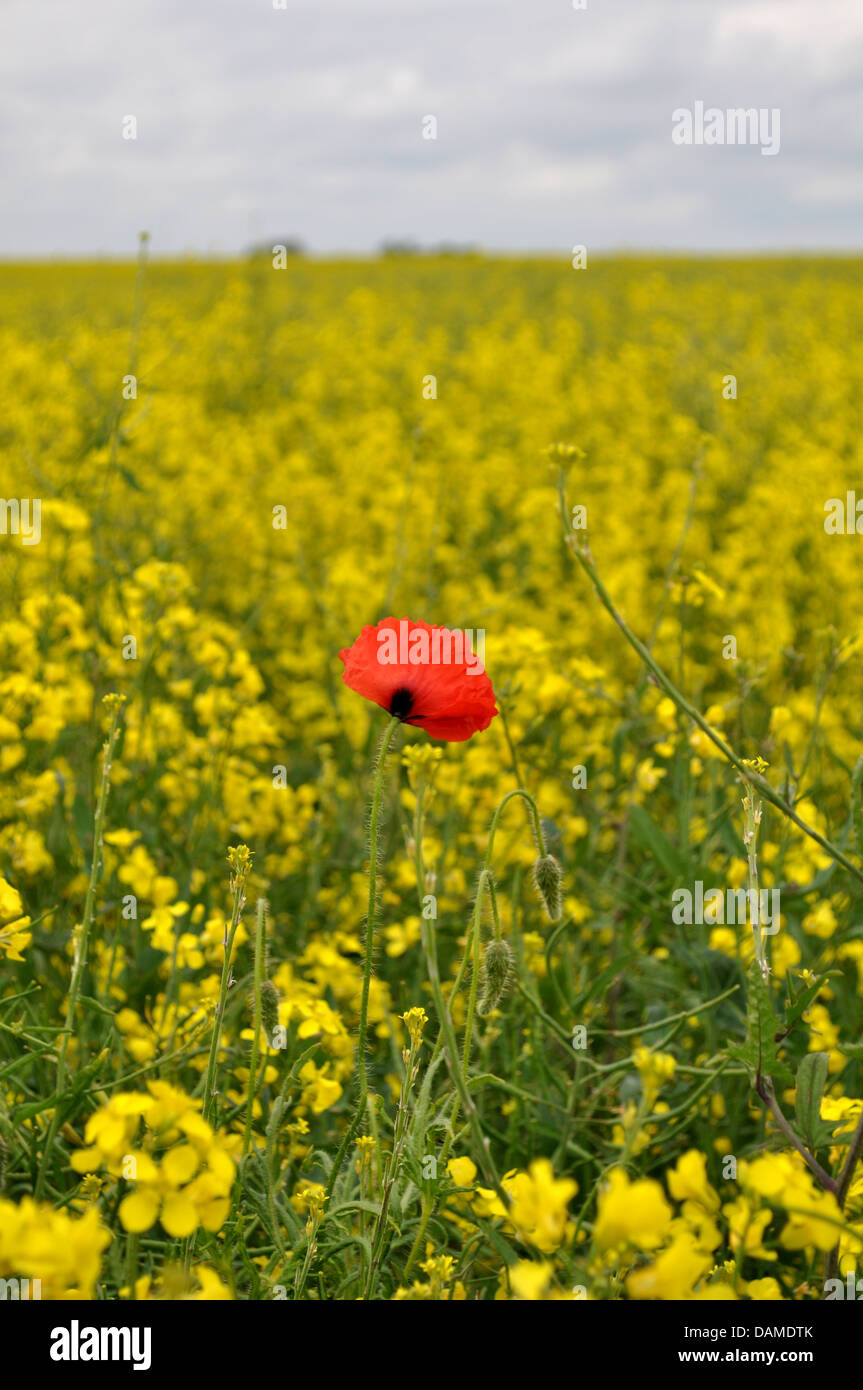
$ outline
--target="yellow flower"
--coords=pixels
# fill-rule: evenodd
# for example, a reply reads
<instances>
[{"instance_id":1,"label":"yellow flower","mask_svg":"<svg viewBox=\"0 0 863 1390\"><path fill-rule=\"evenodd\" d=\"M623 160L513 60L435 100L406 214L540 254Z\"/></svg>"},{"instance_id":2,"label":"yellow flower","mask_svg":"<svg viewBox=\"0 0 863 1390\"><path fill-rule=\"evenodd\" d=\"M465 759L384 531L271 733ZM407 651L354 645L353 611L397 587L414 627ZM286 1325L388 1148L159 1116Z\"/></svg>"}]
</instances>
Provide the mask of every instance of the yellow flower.
<instances>
[{"instance_id":1,"label":"yellow flower","mask_svg":"<svg viewBox=\"0 0 863 1390\"><path fill-rule=\"evenodd\" d=\"M176 882L173 878L165 876L156 876L152 884L149 895L154 905L152 913L141 923L143 930L154 931L154 944L157 948L169 951L173 950L175 919L188 912L188 904L184 902L174 902L178 890ZM156 939L156 935L161 937L161 945Z\"/></svg>"},{"instance_id":2,"label":"yellow flower","mask_svg":"<svg viewBox=\"0 0 863 1390\"><path fill-rule=\"evenodd\" d=\"M145 1232L159 1219L166 1232L177 1239L188 1236L200 1225L212 1233L220 1229L228 1214L235 1167L230 1155L209 1127L202 1134L193 1126L193 1141L172 1148L165 1153L159 1166L147 1153L141 1152L129 1156L134 1162L134 1171L129 1175L135 1183L135 1190L124 1198L119 1207L119 1217L125 1229L131 1232Z\"/></svg>"},{"instance_id":3,"label":"yellow flower","mask_svg":"<svg viewBox=\"0 0 863 1390\"><path fill-rule=\"evenodd\" d=\"M723 1205L722 1210L728 1224L728 1241L731 1251L736 1254L742 1245L744 1253L754 1258L766 1260L776 1260L777 1253L768 1249L763 1245L764 1233L772 1218L772 1212L768 1210L758 1211L746 1197L740 1195L732 1201Z\"/></svg>"},{"instance_id":4,"label":"yellow flower","mask_svg":"<svg viewBox=\"0 0 863 1390\"><path fill-rule=\"evenodd\" d=\"M563 1241L566 1228L568 1203L578 1190L577 1183L571 1179L555 1179L550 1161L544 1158L532 1162L527 1173L518 1173L510 1179L503 1179L502 1186L512 1200L509 1218L519 1236L544 1253L549 1253L558 1248Z\"/></svg>"},{"instance_id":5,"label":"yellow flower","mask_svg":"<svg viewBox=\"0 0 863 1390\"><path fill-rule=\"evenodd\" d=\"M69 1161L74 1170L80 1173L89 1173L104 1165L117 1176L121 1170L121 1159L129 1152L141 1118L154 1104L153 1097L142 1092L118 1093L88 1119L85 1131L86 1148L74 1150Z\"/></svg>"},{"instance_id":6,"label":"yellow flower","mask_svg":"<svg viewBox=\"0 0 863 1390\"><path fill-rule=\"evenodd\" d=\"M631 1182L625 1170L616 1167L609 1173L607 1182L599 1197L597 1218L594 1230L594 1242L600 1250L621 1246L630 1246L642 1250L653 1250L663 1242L672 1218L672 1211L658 1182L652 1179L641 1179Z\"/></svg>"},{"instance_id":7,"label":"yellow flower","mask_svg":"<svg viewBox=\"0 0 863 1390\"><path fill-rule=\"evenodd\" d=\"M739 1173L740 1184L746 1192L763 1196L774 1205L787 1208L787 1223L778 1237L785 1249L803 1249L811 1245L824 1252L833 1248L838 1238L841 1215L835 1196L819 1187L816 1180L799 1155L786 1153L764 1154L749 1163L741 1163Z\"/></svg>"},{"instance_id":8,"label":"yellow flower","mask_svg":"<svg viewBox=\"0 0 863 1390\"><path fill-rule=\"evenodd\" d=\"M421 918L414 916L405 917L404 922L391 924L385 928L383 933L387 943L385 948L387 956L394 959L403 955L421 939Z\"/></svg>"},{"instance_id":9,"label":"yellow flower","mask_svg":"<svg viewBox=\"0 0 863 1390\"><path fill-rule=\"evenodd\" d=\"M452 1277L455 1266L455 1260L453 1256L447 1255L430 1255L420 1266L423 1272L433 1281L448 1282Z\"/></svg>"},{"instance_id":10,"label":"yellow flower","mask_svg":"<svg viewBox=\"0 0 863 1390\"><path fill-rule=\"evenodd\" d=\"M319 1114L333 1105L340 1099L343 1089L339 1082L329 1075L330 1067L328 1062L320 1070L311 1058L300 1070L299 1075L304 1084L302 1095L302 1103L311 1107L313 1113Z\"/></svg>"},{"instance_id":11,"label":"yellow flower","mask_svg":"<svg viewBox=\"0 0 863 1390\"><path fill-rule=\"evenodd\" d=\"M89 1118L85 1131L87 1147L73 1151L70 1162L75 1171L89 1174L103 1165L112 1174L135 1184L121 1202L117 1213L124 1228L131 1232L145 1232L159 1219L167 1233L177 1238L191 1234L200 1225L212 1232L219 1230L228 1214L235 1169L232 1151L240 1139L216 1133L199 1113L200 1103L165 1081L148 1082L149 1094L132 1092L115 1095ZM147 1130L146 1147L133 1147L142 1116Z\"/></svg>"},{"instance_id":12,"label":"yellow flower","mask_svg":"<svg viewBox=\"0 0 863 1390\"><path fill-rule=\"evenodd\" d=\"M30 944L31 934L28 929L31 921L30 917L24 915L20 895L16 889L4 878L0 876L0 953L5 952L10 960L21 961L25 958L19 953Z\"/></svg>"},{"instance_id":13,"label":"yellow flower","mask_svg":"<svg viewBox=\"0 0 863 1390\"><path fill-rule=\"evenodd\" d=\"M846 1059L838 1047L840 1036L838 1027L834 1024L826 1007L818 1003L813 1003L803 1016L805 1022L809 1024L810 1032L808 1046L808 1051L828 1051L828 1070L831 1075L844 1068Z\"/></svg>"},{"instance_id":14,"label":"yellow flower","mask_svg":"<svg viewBox=\"0 0 863 1390\"><path fill-rule=\"evenodd\" d=\"M457 1186L464 1187L469 1187L473 1185L477 1172L477 1167L469 1157L464 1156L450 1159L447 1164L447 1172Z\"/></svg>"},{"instance_id":15,"label":"yellow flower","mask_svg":"<svg viewBox=\"0 0 863 1390\"><path fill-rule=\"evenodd\" d=\"M655 712L655 716L662 729L667 732L671 732L675 730L677 726L677 708L673 701L668 697L664 697L658 704Z\"/></svg>"},{"instance_id":16,"label":"yellow flower","mask_svg":"<svg viewBox=\"0 0 863 1390\"><path fill-rule=\"evenodd\" d=\"M705 1155L698 1150L690 1149L680 1157L675 1168L668 1171L667 1176L669 1191L675 1200L681 1202L689 1200L694 1201L709 1213L715 1213L719 1211L720 1200L718 1195L707 1180Z\"/></svg>"},{"instance_id":17,"label":"yellow flower","mask_svg":"<svg viewBox=\"0 0 863 1390\"><path fill-rule=\"evenodd\" d=\"M443 749L426 741L408 745L402 752L402 765L407 769L409 785L415 791L421 776L429 786L433 785L438 767L443 758Z\"/></svg>"},{"instance_id":18,"label":"yellow flower","mask_svg":"<svg viewBox=\"0 0 863 1390\"><path fill-rule=\"evenodd\" d=\"M244 885L252 867L253 853L246 844L242 844L229 848L227 854L227 860L231 869L231 878L232 888Z\"/></svg>"},{"instance_id":19,"label":"yellow flower","mask_svg":"<svg viewBox=\"0 0 863 1390\"><path fill-rule=\"evenodd\" d=\"M648 1266L629 1275L626 1281L626 1293L633 1299L658 1299L676 1301L690 1299L696 1285L713 1263L711 1255L700 1249L691 1235L682 1233Z\"/></svg>"},{"instance_id":20,"label":"yellow flower","mask_svg":"<svg viewBox=\"0 0 863 1390\"><path fill-rule=\"evenodd\" d=\"M781 1288L777 1280L771 1277L764 1277L759 1279L749 1281L745 1286L745 1290L749 1298L755 1301L781 1301L783 1297Z\"/></svg>"},{"instance_id":21,"label":"yellow flower","mask_svg":"<svg viewBox=\"0 0 863 1390\"><path fill-rule=\"evenodd\" d=\"M20 953L31 943L31 933L25 929L29 924L30 918L22 918L17 922L10 925L0 926L0 952L5 952L8 959L16 961L23 961L25 957Z\"/></svg>"},{"instance_id":22,"label":"yellow flower","mask_svg":"<svg viewBox=\"0 0 863 1390\"><path fill-rule=\"evenodd\" d=\"M400 1016L408 1029L413 1046L418 1046L422 1039L422 1032L428 1020L424 1007L414 1007Z\"/></svg>"},{"instance_id":23,"label":"yellow flower","mask_svg":"<svg viewBox=\"0 0 863 1390\"><path fill-rule=\"evenodd\" d=\"M648 1104L652 1106L663 1084L673 1078L676 1067L676 1060L671 1054L655 1053L642 1046L633 1053L633 1061L641 1077L645 1098Z\"/></svg>"},{"instance_id":24,"label":"yellow flower","mask_svg":"<svg viewBox=\"0 0 863 1390\"><path fill-rule=\"evenodd\" d=\"M25 1196L18 1205L0 1197L0 1278L24 1278L41 1281L40 1295L43 1300L92 1298L100 1270L102 1253L111 1242L111 1234L102 1226L95 1207L90 1206L80 1218L73 1218L67 1211L54 1209L50 1204L39 1204Z\"/></svg>"},{"instance_id":25,"label":"yellow flower","mask_svg":"<svg viewBox=\"0 0 863 1390\"><path fill-rule=\"evenodd\" d=\"M145 899L150 897L152 885L157 876L155 864L146 849L139 845L131 851L118 871L117 876L121 882L131 887L137 897Z\"/></svg>"},{"instance_id":26,"label":"yellow flower","mask_svg":"<svg viewBox=\"0 0 863 1390\"><path fill-rule=\"evenodd\" d=\"M509 1279L512 1290L518 1299L535 1301L541 1300L552 1278L553 1266L549 1261L534 1262L527 1260L521 1260L509 1267Z\"/></svg>"},{"instance_id":27,"label":"yellow flower","mask_svg":"<svg viewBox=\"0 0 863 1390\"><path fill-rule=\"evenodd\" d=\"M291 1204L298 1213L306 1214L311 1218L317 1220L323 1213L326 1200L326 1192L324 1187L320 1184L304 1182L291 1197Z\"/></svg>"},{"instance_id":28,"label":"yellow flower","mask_svg":"<svg viewBox=\"0 0 863 1390\"><path fill-rule=\"evenodd\" d=\"M647 793L655 790L662 778L666 776L666 769L657 768L651 759L647 758L638 763L636 770L636 781L640 790Z\"/></svg>"},{"instance_id":29,"label":"yellow flower","mask_svg":"<svg viewBox=\"0 0 863 1390\"><path fill-rule=\"evenodd\" d=\"M827 899L822 899L816 906L805 915L802 921L802 928L808 933L821 939L829 939L836 930L837 923L831 902Z\"/></svg>"},{"instance_id":30,"label":"yellow flower","mask_svg":"<svg viewBox=\"0 0 863 1390\"><path fill-rule=\"evenodd\" d=\"M760 755L750 759L743 759L743 764L759 775L763 775L769 769L769 765Z\"/></svg>"},{"instance_id":31,"label":"yellow flower","mask_svg":"<svg viewBox=\"0 0 863 1390\"><path fill-rule=\"evenodd\" d=\"M147 1274L136 1280L134 1287L136 1301L231 1301L232 1297L230 1289L224 1284L215 1270L205 1265L192 1266L187 1273L181 1265L173 1264L165 1266L157 1280Z\"/></svg>"}]
</instances>

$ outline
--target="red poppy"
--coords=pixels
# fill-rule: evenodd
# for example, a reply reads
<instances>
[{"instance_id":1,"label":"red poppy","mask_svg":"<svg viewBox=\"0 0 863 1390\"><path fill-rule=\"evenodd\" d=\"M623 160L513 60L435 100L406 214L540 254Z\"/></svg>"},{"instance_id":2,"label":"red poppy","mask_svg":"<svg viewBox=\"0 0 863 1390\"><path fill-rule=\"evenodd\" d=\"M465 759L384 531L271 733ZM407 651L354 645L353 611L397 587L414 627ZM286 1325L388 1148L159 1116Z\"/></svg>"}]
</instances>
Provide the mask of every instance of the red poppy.
<instances>
[{"instance_id":1,"label":"red poppy","mask_svg":"<svg viewBox=\"0 0 863 1390\"><path fill-rule=\"evenodd\" d=\"M338 653L344 664L343 680L349 687L408 724L424 729L432 738L444 741L465 741L476 732L486 729L497 712L493 687L466 634L390 616L374 626L365 626L353 645Z\"/></svg>"}]
</instances>

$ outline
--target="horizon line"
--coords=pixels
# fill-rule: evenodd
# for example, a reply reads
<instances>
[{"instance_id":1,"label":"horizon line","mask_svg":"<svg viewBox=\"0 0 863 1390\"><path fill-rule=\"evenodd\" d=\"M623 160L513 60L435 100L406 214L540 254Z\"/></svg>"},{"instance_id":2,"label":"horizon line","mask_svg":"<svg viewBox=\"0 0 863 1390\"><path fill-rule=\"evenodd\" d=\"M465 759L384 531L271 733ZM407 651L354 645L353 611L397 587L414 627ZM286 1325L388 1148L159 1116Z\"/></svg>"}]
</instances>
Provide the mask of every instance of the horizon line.
<instances>
[{"instance_id":1,"label":"horizon line","mask_svg":"<svg viewBox=\"0 0 863 1390\"><path fill-rule=\"evenodd\" d=\"M428 246L405 244L384 245L372 250L336 250L318 251L311 248L292 248L291 242L263 241L238 251L210 251L190 250L155 253L148 249L147 262L167 264L182 262L213 264L234 264L267 258L269 247L287 246L288 261L327 262L366 262L406 259L536 260L570 262L571 248L562 248L559 252L548 248L502 248L443 243ZM621 247L586 249L591 259L743 260L748 259L857 259L863 257L862 244L858 247L762 247L728 249L718 248ZM16 266L109 264L118 265L137 265L140 256L134 252L57 252L34 255L0 252L0 268Z\"/></svg>"}]
</instances>

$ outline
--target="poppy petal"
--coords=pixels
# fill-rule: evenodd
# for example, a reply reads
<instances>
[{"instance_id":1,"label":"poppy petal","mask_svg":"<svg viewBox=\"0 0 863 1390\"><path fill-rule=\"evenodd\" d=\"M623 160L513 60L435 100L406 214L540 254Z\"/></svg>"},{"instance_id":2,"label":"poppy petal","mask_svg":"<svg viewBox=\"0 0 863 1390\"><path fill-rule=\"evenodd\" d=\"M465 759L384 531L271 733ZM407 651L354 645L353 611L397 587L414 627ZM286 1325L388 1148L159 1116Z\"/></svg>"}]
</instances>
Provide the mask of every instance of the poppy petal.
<instances>
[{"instance_id":1,"label":"poppy petal","mask_svg":"<svg viewBox=\"0 0 863 1390\"><path fill-rule=\"evenodd\" d=\"M375 625L366 625L351 647L338 653L344 664L343 680L349 687L412 726L424 729L431 737L445 741L464 741L487 727L497 712L492 684L461 632L388 616Z\"/></svg>"}]
</instances>

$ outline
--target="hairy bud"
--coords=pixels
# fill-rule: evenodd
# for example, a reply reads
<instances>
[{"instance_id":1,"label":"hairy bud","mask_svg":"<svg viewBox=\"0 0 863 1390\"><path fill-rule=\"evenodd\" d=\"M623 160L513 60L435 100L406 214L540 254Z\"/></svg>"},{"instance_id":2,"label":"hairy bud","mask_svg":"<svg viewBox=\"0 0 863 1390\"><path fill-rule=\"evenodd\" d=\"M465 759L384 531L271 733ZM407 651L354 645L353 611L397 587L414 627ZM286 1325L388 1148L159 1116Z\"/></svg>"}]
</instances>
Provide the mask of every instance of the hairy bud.
<instances>
[{"instance_id":1,"label":"hairy bud","mask_svg":"<svg viewBox=\"0 0 863 1390\"><path fill-rule=\"evenodd\" d=\"M263 1028L270 1046L272 1046L272 1039L274 1030L278 1024L278 1017L279 995L276 987L270 980L265 980L261 987L261 1019Z\"/></svg>"},{"instance_id":2,"label":"hairy bud","mask_svg":"<svg viewBox=\"0 0 863 1390\"><path fill-rule=\"evenodd\" d=\"M481 995L477 1005L477 1012L482 1016L486 1016L497 1008L511 983L514 973L513 954L509 945L504 940L493 940L486 946L480 978Z\"/></svg>"},{"instance_id":3,"label":"hairy bud","mask_svg":"<svg viewBox=\"0 0 863 1390\"><path fill-rule=\"evenodd\" d=\"M559 863L553 855L537 858L534 867L534 882L544 904L549 917L553 921L559 920L561 913L561 897L562 871Z\"/></svg>"}]
</instances>

